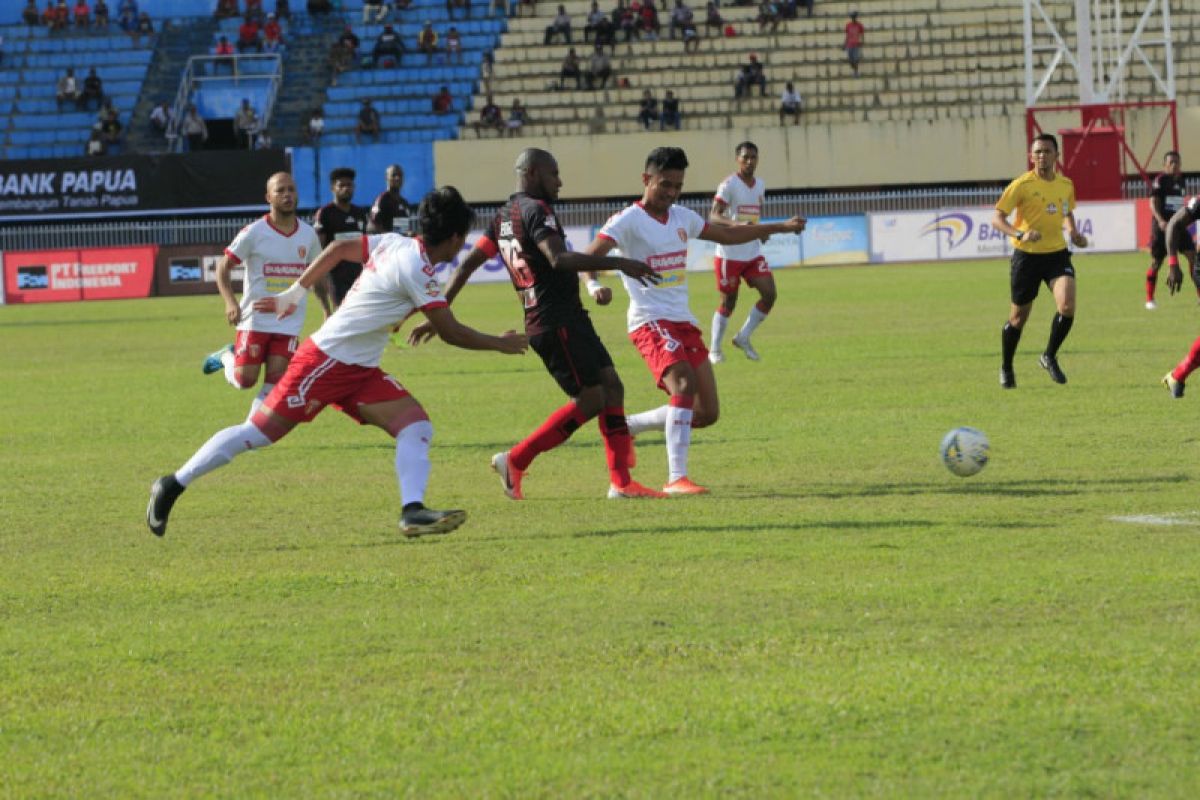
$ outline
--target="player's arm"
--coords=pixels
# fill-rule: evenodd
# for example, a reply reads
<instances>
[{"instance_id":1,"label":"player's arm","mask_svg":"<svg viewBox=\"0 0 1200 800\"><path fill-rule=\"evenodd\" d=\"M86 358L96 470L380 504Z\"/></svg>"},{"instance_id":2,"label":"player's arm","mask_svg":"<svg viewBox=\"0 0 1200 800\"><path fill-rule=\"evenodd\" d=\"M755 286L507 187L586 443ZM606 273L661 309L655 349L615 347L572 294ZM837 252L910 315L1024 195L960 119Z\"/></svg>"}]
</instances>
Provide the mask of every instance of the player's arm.
<instances>
[{"instance_id":1,"label":"player's arm","mask_svg":"<svg viewBox=\"0 0 1200 800\"><path fill-rule=\"evenodd\" d=\"M603 238L611 244L601 254L594 251L595 241L583 252L569 251L562 237L556 233L551 233L538 242L538 247L554 269L571 272L593 274L598 271L615 269L643 282L658 283L661 279L654 270L642 262L626 258L609 258L605 255L616 243L605 237L597 237L597 241Z\"/></svg>"},{"instance_id":2,"label":"player's arm","mask_svg":"<svg viewBox=\"0 0 1200 800\"><path fill-rule=\"evenodd\" d=\"M1167 259L1169 270L1166 283L1171 294L1175 293L1182 285L1182 273L1179 267L1178 251L1178 235L1185 230L1196 220L1188 204L1183 207L1171 217L1164 230L1164 236L1166 241ZM1196 280L1193 263L1193 280ZM1186 257L1192 258L1189 252Z\"/></svg>"},{"instance_id":3,"label":"player's arm","mask_svg":"<svg viewBox=\"0 0 1200 800\"><path fill-rule=\"evenodd\" d=\"M721 197L717 196L714 199L708 216L706 222L711 225L726 227L736 225L736 221L732 220L726 216L726 212L729 206Z\"/></svg>"},{"instance_id":4,"label":"player's arm","mask_svg":"<svg viewBox=\"0 0 1200 800\"><path fill-rule=\"evenodd\" d=\"M1150 197L1150 207L1152 214L1160 229L1165 231L1169 221L1167 217L1164 203L1164 199L1158 192L1158 183L1156 180L1155 187L1156 191L1153 192Z\"/></svg>"},{"instance_id":5,"label":"player's arm","mask_svg":"<svg viewBox=\"0 0 1200 800\"><path fill-rule=\"evenodd\" d=\"M326 317L330 316L333 312L331 300L331 279L327 276L314 284L313 289L321 305ZM321 223L319 216L315 221L314 227L322 248L326 248L335 239Z\"/></svg>"},{"instance_id":6,"label":"player's arm","mask_svg":"<svg viewBox=\"0 0 1200 800\"><path fill-rule=\"evenodd\" d=\"M1069 211L1064 216L1065 227L1070 241L1078 248L1084 248L1088 246L1088 241L1086 237L1078 231L1073 212Z\"/></svg>"},{"instance_id":7,"label":"player's arm","mask_svg":"<svg viewBox=\"0 0 1200 800\"><path fill-rule=\"evenodd\" d=\"M1008 221L1008 212L1003 211L1001 208L996 208L992 221L992 225L993 229L998 230L1007 235L1020 241L1037 242L1040 238L1040 233L1032 228L1028 230L1023 231Z\"/></svg>"},{"instance_id":8,"label":"player's arm","mask_svg":"<svg viewBox=\"0 0 1200 800\"><path fill-rule=\"evenodd\" d=\"M507 354L523 355L528 345L527 336L510 329L499 336L485 334L458 321L448 306L438 305L421 309L430 325L439 337L448 344L464 349L475 350L491 350Z\"/></svg>"},{"instance_id":9,"label":"player's arm","mask_svg":"<svg viewBox=\"0 0 1200 800\"><path fill-rule=\"evenodd\" d=\"M796 216L782 223L748 224L744 225L722 226L707 225L698 238L726 245L744 244L757 239L762 239L776 233L801 233L806 227L806 218Z\"/></svg>"},{"instance_id":10,"label":"player's arm","mask_svg":"<svg viewBox=\"0 0 1200 800\"><path fill-rule=\"evenodd\" d=\"M233 289L231 273L236 261L227 251L218 262L216 273L217 285L219 292L224 302L226 319L230 325L237 325L241 318L241 311Z\"/></svg>"},{"instance_id":11,"label":"player's arm","mask_svg":"<svg viewBox=\"0 0 1200 800\"><path fill-rule=\"evenodd\" d=\"M257 300L253 306L256 311L275 312L278 319L283 319L294 314L305 292L323 279L340 261L348 261L362 264L365 260L364 252L366 245L363 238L334 241L322 251L289 288L279 294Z\"/></svg>"},{"instance_id":12,"label":"player's arm","mask_svg":"<svg viewBox=\"0 0 1200 800\"><path fill-rule=\"evenodd\" d=\"M444 292L444 297L447 303L451 303L468 282L470 278L494 253L488 253L488 245L495 247L488 238L483 248L478 241L455 269ZM415 346L430 341L437 333L436 327L428 319L413 328L408 337L409 344Z\"/></svg>"}]
</instances>

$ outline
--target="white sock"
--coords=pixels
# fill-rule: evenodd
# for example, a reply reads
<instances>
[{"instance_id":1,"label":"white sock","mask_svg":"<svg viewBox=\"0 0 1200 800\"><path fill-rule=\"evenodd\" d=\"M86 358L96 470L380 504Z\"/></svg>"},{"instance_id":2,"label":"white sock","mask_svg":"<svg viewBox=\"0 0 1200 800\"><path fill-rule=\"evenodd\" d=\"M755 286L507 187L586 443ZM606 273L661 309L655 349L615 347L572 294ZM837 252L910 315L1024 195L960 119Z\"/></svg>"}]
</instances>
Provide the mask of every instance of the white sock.
<instances>
[{"instance_id":1,"label":"white sock","mask_svg":"<svg viewBox=\"0 0 1200 800\"><path fill-rule=\"evenodd\" d=\"M685 408L672 405L668 407L666 427L666 444L668 457L669 483L687 475L687 465L692 427L693 412L692 408Z\"/></svg>"},{"instance_id":2,"label":"white sock","mask_svg":"<svg viewBox=\"0 0 1200 800\"><path fill-rule=\"evenodd\" d=\"M236 371L235 358L233 352L229 351L224 351L220 357L224 370L224 377L230 385L239 390L244 388L238 381Z\"/></svg>"},{"instance_id":3,"label":"white sock","mask_svg":"<svg viewBox=\"0 0 1200 800\"><path fill-rule=\"evenodd\" d=\"M753 306L746 320L736 337L741 341L747 341L760 324L766 319L767 315L764 311L763 313L757 306Z\"/></svg>"},{"instance_id":4,"label":"white sock","mask_svg":"<svg viewBox=\"0 0 1200 800\"><path fill-rule=\"evenodd\" d=\"M429 449L433 434L433 426L429 420L422 420L410 424L402 429L396 437L396 448L395 465L403 507L411 503L423 503L431 468Z\"/></svg>"},{"instance_id":5,"label":"white sock","mask_svg":"<svg viewBox=\"0 0 1200 800\"><path fill-rule=\"evenodd\" d=\"M718 312L714 312L713 321L712 319L710 350L719 353L722 349L722 341L727 329L728 321L728 317Z\"/></svg>"},{"instance_id":6,"label":"white sock","mask_svg":"<svg viewBox=\"0 0 1200 800\"><path fill-rule=\"evenodd\" d=\"M635 436L643 432L651 430L665 430L670 406L665 405L648 411L626 416L626 421L630 434Z\"/></svg>"},{"instance_id":7,"label":"white sock","mask_svg":"<svg viewBox=\"0 0 1200 800\"><path fill-rule=\"evenodd\" d=\"M175 478L185 487L198 478L228 463L236 456L246 451L268 446L272 443L257 427L249 423L243 423L222 430L213 435L175 474Z\"/></svg>"},{"instance_id":8,"label":"white sock","mask_svg":"<svg viewBox=\"0 0 1200 800\"><path fill-rule=\"evenodd\" d=\"M267 383L265 381L260 390L252 402L247 418L248 423L255 413L262 405L264 401L274 387L275 383Z\"/></svg>"}]
</instances>

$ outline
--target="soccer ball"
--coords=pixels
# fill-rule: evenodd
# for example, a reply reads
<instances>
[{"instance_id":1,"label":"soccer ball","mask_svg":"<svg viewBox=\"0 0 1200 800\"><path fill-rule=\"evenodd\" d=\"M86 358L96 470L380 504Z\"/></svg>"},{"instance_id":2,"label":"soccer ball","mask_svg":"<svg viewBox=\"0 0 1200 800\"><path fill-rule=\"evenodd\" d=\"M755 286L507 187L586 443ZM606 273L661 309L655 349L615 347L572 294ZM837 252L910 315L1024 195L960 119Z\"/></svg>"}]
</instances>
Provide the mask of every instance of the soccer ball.
<instances>
[{"instance_id":1,"label":"soccer ball","mask_svg":"<svg viewBox=\"0 0 1200 800\"><path fill-rule=\"evenodd\" d=\"M949 471L960 477L966 477L977 474L986 466L989 456L989 441L984 433L972 427L958 427L948 432L942 440L940 448L941 459Z\"/></svg>"}]
</instances>

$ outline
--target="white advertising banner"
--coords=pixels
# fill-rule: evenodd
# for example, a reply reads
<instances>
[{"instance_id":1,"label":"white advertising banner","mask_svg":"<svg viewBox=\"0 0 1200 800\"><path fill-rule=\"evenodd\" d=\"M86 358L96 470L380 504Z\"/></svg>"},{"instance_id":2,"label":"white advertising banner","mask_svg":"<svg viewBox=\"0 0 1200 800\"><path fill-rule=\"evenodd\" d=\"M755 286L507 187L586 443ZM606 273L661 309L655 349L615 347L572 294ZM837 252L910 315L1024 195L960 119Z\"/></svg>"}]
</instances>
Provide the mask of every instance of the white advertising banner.
<instances>
[{"instance_id":1,"label":"white advertising banner","mask_svg":"<svg viewBox=\"0 0 1200 800\"><path fill-rule=\"evenodd\" d=\"M870 237L870 262L877 263L908 261L932 261L938 258L937 238L928 232L927 227L936 216L934 212L917 212L875 213L868 214Z\"/></svg>"},{"instance_id":2,"label":"white advertising banner","mask_svg":"<svg viewBox=\"0 0 1200 800\"><path fill-rule=\"evenodd\" d=\"M1122 252L1138 250L1136 215L1136 203L1132 201L1112 201L1110 202L1086 202L1079 205L1075 213L1078 230L1090 240L1085 252Z\"/></svg>"}]
</instances>

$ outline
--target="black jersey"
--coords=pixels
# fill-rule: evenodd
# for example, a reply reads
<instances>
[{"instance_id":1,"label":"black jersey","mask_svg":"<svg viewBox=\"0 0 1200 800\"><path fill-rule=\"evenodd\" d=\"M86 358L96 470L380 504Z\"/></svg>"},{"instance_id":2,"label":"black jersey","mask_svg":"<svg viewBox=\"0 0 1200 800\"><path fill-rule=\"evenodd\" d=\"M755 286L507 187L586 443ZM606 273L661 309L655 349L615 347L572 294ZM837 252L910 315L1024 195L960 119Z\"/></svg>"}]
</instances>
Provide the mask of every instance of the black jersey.
<instances>
[{"instance_id":1,"label":"black jersey","mask_svg":"<svg viewBox=\"0 0 1200 800\"><path fill-rule=\"evenodd\" d=\"M518 191L497 213L484 236L495 245L506 266L513 284L524 304L526 331L530 336L561 326L570 321L587 316L580 299L578 274L554 269L537 245L548 237L556 234L565 240L565 233L549 203Z\"/></svg>"},{"instance_id":2,"label":"black jersey","mask_svg":"<svg viewBox=\"0 0 1200 800\"><path fill-rule=\"evenodd\" d=\"M412 215L412 209L406 200L397 193L386 190L375 199L370 211L371 232L380 234L387 233L396 233L409 234L408 220Z\"/></svg>"},{"instance_id":3,"label":"black jersey","mask_svg":"<svg viewBox=\"0 0 1200 800\"><path fill-rule=\"evenodd\" d=\"M1161 173L1154 179L1151 194L1151 199L1165 219L1169 220L1183 206L1185 197L1185 186L1183 176L1177 177L1168 173ZM1154 228L1158 226L1157 219L1152 217L1152 224Z\"/></svg>"},{"instance_id":4,"label":"black jersey","mask_svg":"<svg viewBox=\"0 0 1200 800\"><path fill-rule=\"evenodd\" d=\"M367 208L359 206L351 205L349 211L344 211L335 204L331 203L320 208L314 218L313 227L317 233L323 246L327 246L332 241L348 237L358 239L366 232L367 220ZM340 305L361 272L362 265L351 261L342 261L330 271L329 275L335 305Z\"/></svg>"}]
</instances>

